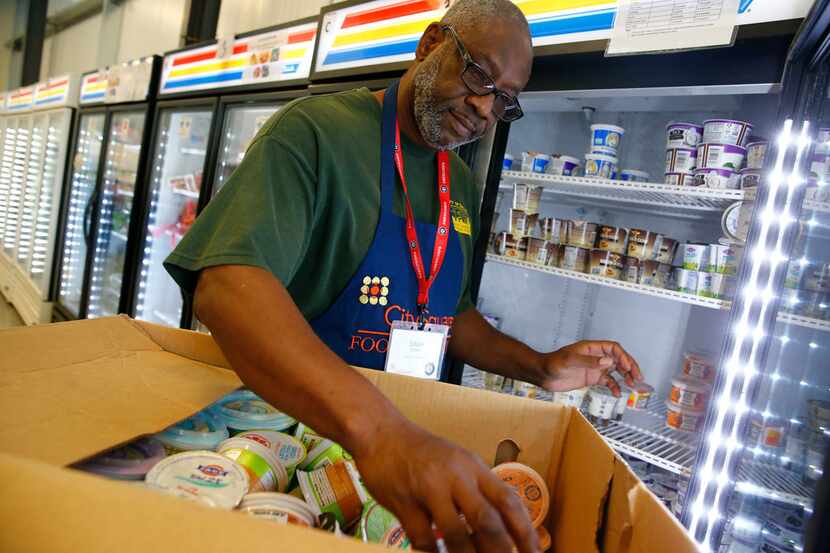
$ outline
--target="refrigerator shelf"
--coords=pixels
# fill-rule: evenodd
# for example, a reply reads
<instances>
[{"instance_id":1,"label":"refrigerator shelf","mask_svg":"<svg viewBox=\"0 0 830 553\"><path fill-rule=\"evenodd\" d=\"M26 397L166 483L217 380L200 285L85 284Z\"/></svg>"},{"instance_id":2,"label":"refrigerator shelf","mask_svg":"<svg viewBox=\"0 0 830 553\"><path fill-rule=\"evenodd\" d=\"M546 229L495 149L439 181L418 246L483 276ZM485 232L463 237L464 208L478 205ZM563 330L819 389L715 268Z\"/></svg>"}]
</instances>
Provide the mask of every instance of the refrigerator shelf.
<instances>
[{"instance_id":1,"label":"refrigerator shelf","mask_svg":"<svg viewBox=\"0 0 830 553\"><path fill-rule=\"evenodd\" d=\"M830 332L830 321L781 312L778 313L777 320L780 323L785 323L821 331Z\"/></svg>"},{"instance_id":2,"label":"refrigerator shelf","mask_svg":"<svg viewBox=\"0 0 830 553\"><path fill-rule=\"evenodd\" d=\"M728 309L730 302L712 298L708 298L686 293L644 285L631 283L583 273L512 259L494 254L487 254L487 260L504 264L537 271L609 287L636 292L638 293L715 309Z\"/></svg>"},{"instance_id":3,"label":"refrigerator shelf","mask_svg":"<svg viewBox=\"0 0 830 553\"><path fill-rule=\"evenodd\" d=\"M564 176L516 171L502 171L502 180L508 182L523 182L543 185L550 193L643 205L658 206L675 210L699 212L721 212L732 203L745 199L743 190L717 189L615 180L590 177Z\"/></svg>"},{"instance_id":4,"label":"refrigerator shelf","mask_svg":"<svg viewBox=\"0 0 830 553\"><path fill-rule=\"evenodd\" d=\"M813 503L811 490L803 482L799 475L785 468L760 461L744 461L739 468L736 489L739 493L757 496L785 503L806 507L810 507Z\"/></svg>"}]
</instances>

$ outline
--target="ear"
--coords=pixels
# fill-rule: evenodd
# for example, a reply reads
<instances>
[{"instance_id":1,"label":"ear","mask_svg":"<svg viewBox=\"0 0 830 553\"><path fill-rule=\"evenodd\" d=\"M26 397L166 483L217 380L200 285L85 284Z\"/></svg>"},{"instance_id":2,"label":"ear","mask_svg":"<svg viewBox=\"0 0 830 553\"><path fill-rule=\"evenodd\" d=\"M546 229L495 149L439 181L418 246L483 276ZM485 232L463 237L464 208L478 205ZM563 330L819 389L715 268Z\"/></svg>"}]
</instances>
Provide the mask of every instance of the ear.
<instances>
[{"instance_id":1,"label":"ear","mask_svg":"<svg viewBox=\"0 0 830 553\"><path fill-rule=\"evenodd\" d=\"M420 40L416 52L416 60L420 62L424 60L427 56L443 42L445 33L444 33L439 22L433 22L427 27Z\"/></svg>"}]
</instances>

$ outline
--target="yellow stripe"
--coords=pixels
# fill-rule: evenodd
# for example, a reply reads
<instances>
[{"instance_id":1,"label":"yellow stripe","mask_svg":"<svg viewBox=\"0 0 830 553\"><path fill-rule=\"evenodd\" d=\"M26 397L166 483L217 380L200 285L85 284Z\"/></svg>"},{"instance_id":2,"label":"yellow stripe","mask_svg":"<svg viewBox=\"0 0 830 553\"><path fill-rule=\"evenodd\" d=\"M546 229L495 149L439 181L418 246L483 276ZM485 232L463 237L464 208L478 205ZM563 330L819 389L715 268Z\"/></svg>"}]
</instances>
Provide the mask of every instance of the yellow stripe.
<instances>
[{"instance_id":1,"label":"yellow stripe","mask_svg":"<svg viewBox=\"0 0 830 553\"><path fill-rule=\"evenodd\" d=\"M547 13L553 13L561 11L582 8L586 8L603 5L607 5L611 8L614 3L607 0L519 0L515 2L526 17Z\"/></svg>"},{"instance_id":2,"label":"yellow stripe","mask_svg":"<svg viewBox=\"0 0 830 553\"><path fill-rule=\"evenodd\" d=\"M306 48L297 48L299 49L288 50L288 51L284 50L280 50L280 59L291 59L302 58L306 54L307 50Z\"/></svg>"},{"instance_id":3,"label":"yellow stripe","mask_svg":"<svg viewBox=\"0 0 830 553\"><path fill-rule=\"evenodd\" d=\"M248 61L246 57L241 57L237 59L226 60L198 66L195 67L183 68L171 71L169 75L170 78L201 73L219 71L230 68L242 66L246 65Z\"/></svg>"},{"instance_id":4,"label":"yellow stripe","mask_svg":"<svg viewBox=\"0 0 830 553\"><path fill-rule=\"evenodd\" d=\"M107 84L107 81L99 81L94 83L93 83L84 87L84 93L93 92L106 88Z\"/></svg>"},{"instance_id":5,"label":"yellow stripe","mask_svg":"<svg viewBox=\"0 0 830 553\"><path fill-rule=\"evenodd\" d=\"M66 91L66 87L62 87L60 88L52 89L52 90L39 93L38 98L40 99L41 98L53 96L62 94Z\"/></svg>"},{"instance_id":6,"label":"yellow stripe","mask_svg":"<svg viewBox=\"0 0 830 553\"><path fill-rule=\"evenodd\" d=\"M338 35L333 43L333 47L345 46L358 43L362 43L394 37L424 33L428 24L436 20L433 18L427 18L416 21L407 22L380 28L349 34Z\"/></svg>"}]
</instances>

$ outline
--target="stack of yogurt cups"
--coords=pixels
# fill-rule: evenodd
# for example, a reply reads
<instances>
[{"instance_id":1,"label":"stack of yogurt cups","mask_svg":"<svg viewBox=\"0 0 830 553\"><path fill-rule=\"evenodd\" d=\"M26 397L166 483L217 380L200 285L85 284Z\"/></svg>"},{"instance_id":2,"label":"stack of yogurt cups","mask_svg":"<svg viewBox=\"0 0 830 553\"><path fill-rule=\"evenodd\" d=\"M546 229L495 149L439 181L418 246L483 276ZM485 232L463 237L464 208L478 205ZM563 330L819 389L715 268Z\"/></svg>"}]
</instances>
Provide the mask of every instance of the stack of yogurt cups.
<instances>
[{"instance_id":1,"label":"stack of yogurt cups","mask_svg":"<svg viewBox=\"0 0 830 553\"><path fill-rule=\"evenodd\" d=\"M605 124L593 124L591 128L591 143L589 152L585 156L585 164L584 173L586 177L596 177L608 179L617 179L619 159L618 153L620 146L621 140L625 132L624 128L615 125Z\"/></svg>"},{"instance_id":2,"label":"stack of yogurt cups","mask_svg":"<svg viewBox=\"0 0 830 553\"><path fill-rule=\"evenodd\" d=\"M694 182L694 171L697 166L697 146L701 141L704 128L697 124L685 122L672 122L667 125L667 142L665 184L680 186L691 186Z\"/></svg>"},{"instance_id":3,"label":"stack of yogurt cups","mask_svg":"<svg viewBox=\"0 0 830 553\"><path fill-rule=\"evenodd\" d=\"M523 172L564 176L575 176L579 174L581 169L580 160L575 157L562 154L549 154L533 151L526 151L521 153L521 158L518 164L511 154L505 154L503 161L503 170L519 170Z\"/></svg>"},{"instance_id":4,"label":"stack of yogurt cups","mask_svg":"<svg viewBox=\"0 0 830 553\"><path fill-rule=\"evenodd\" d=\"M716 372L716 367L711 352L697 351L684 352L681 370L672 380L672 385L666 403L666 425L670 428L687 432L698 432L702 427L706 410L711 394Z\"/></svg>"},{"instance_id":5,"label":"stack of yogurt cups","mask_svg":"<svg viewBox=\"0 0 830 553\"><path fill-rule=\"evenodd\" d=\"M738 246L727 243L708 244L698 243L686 243L682 248L682 265L674 269L675 284L677 291L708 298L721 299L727 299L734 295L735 279L741 251Z\"/></svg>"}]
</instances>

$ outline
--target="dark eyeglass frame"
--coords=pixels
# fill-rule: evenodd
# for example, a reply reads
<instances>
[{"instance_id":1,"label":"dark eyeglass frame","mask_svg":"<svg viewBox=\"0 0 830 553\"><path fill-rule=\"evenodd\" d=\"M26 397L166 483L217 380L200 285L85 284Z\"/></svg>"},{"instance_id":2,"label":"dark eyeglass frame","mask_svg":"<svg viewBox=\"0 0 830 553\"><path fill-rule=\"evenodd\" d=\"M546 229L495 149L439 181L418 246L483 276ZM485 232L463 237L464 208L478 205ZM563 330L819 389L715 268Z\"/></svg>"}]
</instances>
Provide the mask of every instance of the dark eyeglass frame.
<instances>
[{"instance_id":1,"label":"dark eyeglass frame","mask_svg":"<svg viewBox=\"0 0 830 553\"><path fill-rule=\"evenodd\" d=\"M442 30L449 33L453 38L464 64L464 68L461 74L461 78L467 88L476 96L486 96L492 94L496 97L493 106L493 113L500 120L504 122L513 122L521 118L524 114L516 97L497 88L494 80L472 57L455 30L451 25L441 25ZM471 71L478 73L480 84L473 80Z\"/></svg>"}]
</instances>

